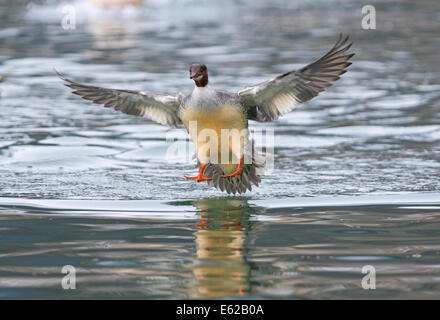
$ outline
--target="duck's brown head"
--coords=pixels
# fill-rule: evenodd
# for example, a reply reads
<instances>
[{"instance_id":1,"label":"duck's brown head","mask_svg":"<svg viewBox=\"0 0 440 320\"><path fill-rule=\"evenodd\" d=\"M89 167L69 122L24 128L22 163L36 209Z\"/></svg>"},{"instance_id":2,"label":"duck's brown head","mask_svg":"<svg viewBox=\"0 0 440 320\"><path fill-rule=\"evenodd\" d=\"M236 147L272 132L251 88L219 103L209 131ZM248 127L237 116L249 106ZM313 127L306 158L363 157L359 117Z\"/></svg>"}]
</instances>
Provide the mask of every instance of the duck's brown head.
<instances>
[{"instance_id":1,"label":"duck's brown head","mask_svg":"<svg viewBox=\"0 0 440 320\"><path fill-rule=\"evenodd\" d=\"M207 68L205 64L195 63L191 65L189 71L190 75L190 79L193 79L197 87L203 87L207 85L208 83L208 72Z\"/></svg>"}]
</instances>

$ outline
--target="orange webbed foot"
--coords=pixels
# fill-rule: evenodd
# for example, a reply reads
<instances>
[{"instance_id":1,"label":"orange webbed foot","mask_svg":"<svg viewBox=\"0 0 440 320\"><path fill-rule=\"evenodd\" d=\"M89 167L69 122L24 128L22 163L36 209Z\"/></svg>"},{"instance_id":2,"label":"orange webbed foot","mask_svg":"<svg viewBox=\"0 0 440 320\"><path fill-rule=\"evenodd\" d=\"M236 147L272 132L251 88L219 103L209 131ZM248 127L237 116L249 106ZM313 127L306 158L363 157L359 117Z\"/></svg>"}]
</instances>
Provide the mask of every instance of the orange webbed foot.
<instances>
[{"instance_id":1,"label":"orange webbed foot","mask_svg":"<svg viewBox=\"0 0 440 320\"><path fill-rule=\"evenodd\" d=\"M205 168L206 164L204 163L202 163L201 166L198 176L193 177L185 176L184 177L188 179L196 180L197 182L208 181L212 180L212 178L208 178L203 175L203 172Z\"/></svg>"},{"instance_id":2,"label":"orange webbed foot","mask_svg":"<svg viewBox=\"0 0 440 320\"><path fill-rule=\"evenodd\" d=\"M186 176L184 176L185 178L195 180L198 182L204 181L208 181L212 180L212 178L208 178L203 175L199 175L199 176L192 177Z\"/></svg>"},{"instance_id":3,"label":"orange webbed foot","mask_svg":"<svg viewBox=\"0 0 440 320\"><path fill-rule=\"evenodd\" d=\"M243 173L243 169L238 169L240 170L236 170L234 173L227 175L221 175L220 177L224 178L233 177L237 176Z\"/></svg>"},{"instance_id":4,"label":"orange webbed foot","mask_svg":"<svg viewBox=\"0 0 440 320\"><path fill-rule=\"evenodd\" d=\"M220 177L224 178L233 177L240 175L243 173L243 169L241 168L243 160L241 159L243 158L239 158L239 160L237 168L235 172L231 174L227 175L221 175Z\"/></svg>"}]
</instances>

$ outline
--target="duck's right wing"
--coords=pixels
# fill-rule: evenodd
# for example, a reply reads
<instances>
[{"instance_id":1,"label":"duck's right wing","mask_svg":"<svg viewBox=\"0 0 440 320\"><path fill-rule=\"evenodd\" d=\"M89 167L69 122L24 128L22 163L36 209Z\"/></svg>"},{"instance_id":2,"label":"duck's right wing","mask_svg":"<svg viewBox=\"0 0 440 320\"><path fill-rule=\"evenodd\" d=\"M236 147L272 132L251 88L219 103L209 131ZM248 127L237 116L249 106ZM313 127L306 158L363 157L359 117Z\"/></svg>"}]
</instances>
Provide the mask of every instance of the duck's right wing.
<instances>
[{"instance_id":1,"label":"duck's right wing","mask_svg":"<svg viewBox=\"0 0 440 320\"><path fill-rule=\"evenodd\" d=\"M111 89L81 84L73 81L62 76L57 72L58 76L65 81L67 86L75 90L73 93L79 95L84 99L89 100L97 104L101 104L109 108L113 108L124 113L137 116L145 117L160 124L175 127L182 123L178 115L179 102L177 96L155 94L142 91Z\"/></svg>"}]
</instances>

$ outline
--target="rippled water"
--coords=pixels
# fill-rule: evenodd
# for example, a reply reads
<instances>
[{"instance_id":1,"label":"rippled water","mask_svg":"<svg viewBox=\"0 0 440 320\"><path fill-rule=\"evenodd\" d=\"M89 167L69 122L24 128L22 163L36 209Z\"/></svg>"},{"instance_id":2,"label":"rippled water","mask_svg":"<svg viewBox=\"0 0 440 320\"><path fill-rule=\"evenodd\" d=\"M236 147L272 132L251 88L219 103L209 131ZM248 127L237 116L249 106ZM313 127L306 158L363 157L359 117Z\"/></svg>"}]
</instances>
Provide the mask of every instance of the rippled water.
<instances>
[{"instance_id":1,"label":"rippled water","mask_svg":"<svg viewBox=\"0 0 440 320\"><path fill-rule=\"evenodd\" d=\"M71 2L39 1L35 3L0 1L0 105L0 298L74 297L203 298L213 297L326 298L439 298L440 238L440 67L438 63L440 44L438 1L369 1L377 9L377 30L362 30L361 23L363 1L238 1L214 2L174 0L150 1L137 8L101 9L84 0ZM171 142L166 139L172 132L191 148L183 133L93 105L71 94L54 74L53 67L77 81L110 87L145 90L162 93L190 93L193 85L186 74L189 63L203 60L209 67L213 86L234 91L313 61L334 43L340 31L351 35L356 55L348 72L325 93L269 126L275 130L275 167L258 188L242 197L228 197L213 188L185 180L182 175L195 173L194 163L166 163L165 154ZM68 264L77 267L77 290L61 290L61 267ZM362 266L373 265L377 272L377 290L365 290L361 288ZM76 9L76 30L65 30L61 27L62 7L72 3Z\"/></svg>"}]
</instances>

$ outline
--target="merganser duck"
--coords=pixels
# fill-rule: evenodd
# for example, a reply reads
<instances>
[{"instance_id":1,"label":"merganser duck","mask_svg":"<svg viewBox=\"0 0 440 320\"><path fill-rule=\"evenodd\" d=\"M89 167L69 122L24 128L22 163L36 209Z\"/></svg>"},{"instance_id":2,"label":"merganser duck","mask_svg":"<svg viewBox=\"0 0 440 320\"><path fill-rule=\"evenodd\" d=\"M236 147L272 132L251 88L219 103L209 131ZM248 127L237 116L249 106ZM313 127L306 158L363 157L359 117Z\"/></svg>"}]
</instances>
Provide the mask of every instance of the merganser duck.
<instances>
[{"instance_id":1,"label":"merganser duck","mask_svg":"<svg viewBox=\"0 0 440 320\"><path fill-rule=\"evenodd\" d=\"M199 172L197 176L184 178L212 183L215 187L230 194L243 193L252 189L252 185L258 186L264 173L265 158L256 152L247 131L249 120L264 122L272 121L293 110L296 106L313 98L323 91L346 72L354 53L346 54L352 43L347 43L349 36L343 38L342 33L337 42L324 56L312 63L296 71L291 71L264 82L244 89L236 93L215 90L208 81L208 70L205 64L198 63L192 64L189 69L190 77L195 83L194 89L190 95L185 96L180 93L176 96L156 94L142 91L111 89L81 84L58 75L70 88L74 89L73 93L93 102L129 114L148 118L160 124L175 127L183 124L195 143Z\"/></svg>"}]
</instances>

